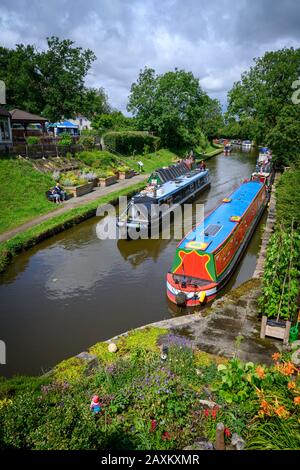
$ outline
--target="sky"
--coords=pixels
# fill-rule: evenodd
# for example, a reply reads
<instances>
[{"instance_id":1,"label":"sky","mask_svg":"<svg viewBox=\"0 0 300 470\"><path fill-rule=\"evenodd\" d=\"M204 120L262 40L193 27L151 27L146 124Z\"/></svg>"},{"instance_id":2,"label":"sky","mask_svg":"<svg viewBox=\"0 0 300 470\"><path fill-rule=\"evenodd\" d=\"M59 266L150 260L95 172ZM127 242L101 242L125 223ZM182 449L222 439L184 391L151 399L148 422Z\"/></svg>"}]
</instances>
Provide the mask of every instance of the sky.
<instances>
[{"instance_id":1,"label":"sky","mask_svg":"<svg viewBox=\"0 0 300 470\"><path fill-rule=\"evenodd\" d=\"M235 81L239 80L242 72L248 69L253 63L253 58L262 56L265 51L300 45L300 0L81 0L0 0L0 45L13 48L16 43L33 44L40 50L45 49L47 36L56 36L73 40L79 46L92 49L98 57L86 79L86 85L96 87L103 87L108 95L112 106L125 112L131 85L137 78L140 70L146 66L154 68L156 72L160 74L177 68L192 72L198 78L203 89L213 98L219 98L224 109L226 105L226 96Z\"/></svg>"}]
</instances>

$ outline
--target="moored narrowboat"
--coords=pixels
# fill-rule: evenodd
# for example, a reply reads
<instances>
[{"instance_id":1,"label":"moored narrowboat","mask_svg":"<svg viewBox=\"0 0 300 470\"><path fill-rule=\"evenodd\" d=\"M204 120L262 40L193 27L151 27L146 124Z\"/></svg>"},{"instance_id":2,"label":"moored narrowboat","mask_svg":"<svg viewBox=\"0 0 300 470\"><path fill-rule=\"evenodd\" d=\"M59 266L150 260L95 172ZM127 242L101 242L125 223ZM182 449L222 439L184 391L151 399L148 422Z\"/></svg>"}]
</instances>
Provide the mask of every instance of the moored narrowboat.
<instances>
[{"instance_id":1,"label":"moored narrowboat","mask_svg":"<svg viewBox=\"0 0 300 470\"><path fill-rule=\"evenodd\" d=\"M211 184L211 180L209 170L202 168L190 169L183 163L163 169L160 169L150 176L147 187L131 198L126 208L120 215L117 220L117 225L122 235L122 231L126 237L131 238L130 231L134 234L137 229L140 233L148 233L153 229L159 227L165 217L171 214L175 208L193 198L202 191L208 188Z\"/></svg>"},{"instance_id":2,"label":"moored narrowboat","mask_svg":"<svg viewBox=\"0 0 300 470\"><path fill-rule=\"evenodd\" d=\"M171 270L167 275L167 296L172 302L182 306L193 307L214 299L229 280L243 253L267 204L269 195L267 186L262 181L246 181L228 197L212 212L181 241L177 247Z\"/></svg>"}]
</instances>

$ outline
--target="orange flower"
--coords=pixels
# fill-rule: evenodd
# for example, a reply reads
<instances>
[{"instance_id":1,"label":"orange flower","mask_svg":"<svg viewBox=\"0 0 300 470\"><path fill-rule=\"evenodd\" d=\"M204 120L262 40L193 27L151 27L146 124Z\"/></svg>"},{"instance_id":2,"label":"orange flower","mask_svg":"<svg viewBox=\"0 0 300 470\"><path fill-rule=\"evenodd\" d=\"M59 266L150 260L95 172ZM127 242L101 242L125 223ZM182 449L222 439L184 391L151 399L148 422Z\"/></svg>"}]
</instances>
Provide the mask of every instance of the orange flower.
<instances>
[{"instance_id":1,"label":"orange flower","mask_svg":"<svg viewBox=\"0 0 300 470\"><path fill-rule=\"evenodd\" d=\"M298 396L294 398L294 404L296 405L300 405L300 396Z\"/></svg>"},{"instance_id":2,"label":"orange flower","mask_svg":"<svg viewBox=\"0 0 300 470\"><path fill-rule=\"evenodd\" d=\"M294 381L290 381L288 384L288 389L290 390L295 389L296 386Z\"/></svg>"},{"instance_id":3,"label":"orange flower","mask_svg":"<svg viewBox=\"0 0 300 470\"><path fill-rule=\"evenodd\" d=\"M280 359L281 355L281 354L277 352L278 353L274 353L272 356L272 358L274 361L278 361Z\"/></svg>"},{"instance_id":4,"label":"orange flower","mask_svg":"<svg viewBox=\"0 0 300 470\"><path fill-rule=\"evenodd\" d=\"M259 416L262 417L265 415L271 416L270 410L270 406L266 400L262 400L260 404Z\"/></svg>"},{"instance_id":5,"label":"orange flower","mask_svg":"<svg viewBox=\"0 0 300 470\"><path fill-rule=\"evenodd\" d=\"M281 406L275 409L274 410L275 414L276 414L281 418L288 417L288 413L289 414L287 410L286 410L284 406Z\"/></svg>"},{"instance_id":6,"label":"orange flower","mask_svg":"<svg viewBox=\"0 0 300 470\"><path fill-rule=\"evenodd\" d=\"M257 376L261 379L263 379L265 376L265 372L263 368L264 367L258 366L255 371L256 371Z\"/></svg>"},{"instance_id":7,"label":"orange flower","mask_svg":"<svg viewBox=\"0 0 300 470\"><path fill-rule=\"evenodd\" d=\"M285 363L283 367L283 374L287 376L291 376L296 370L296 369L293 363L289 362L287 363Z\"/></svg>"}]
</instances>

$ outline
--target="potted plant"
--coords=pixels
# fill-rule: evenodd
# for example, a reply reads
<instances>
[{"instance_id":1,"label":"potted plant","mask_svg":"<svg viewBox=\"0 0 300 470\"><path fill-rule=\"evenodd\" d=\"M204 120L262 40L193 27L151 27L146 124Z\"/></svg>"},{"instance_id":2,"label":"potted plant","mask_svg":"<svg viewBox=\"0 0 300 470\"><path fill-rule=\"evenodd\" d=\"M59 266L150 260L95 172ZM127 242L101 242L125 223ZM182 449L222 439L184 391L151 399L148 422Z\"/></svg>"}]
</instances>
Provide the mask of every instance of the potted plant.
<instances>
[{"instance_id":1,"label":"potted plant","mask_svg":"<svg viewBox=\"0 0 300 470\"><path fill-rule=\"evenodd\" d=\"M90 171L92 170L88 168L84 168L81 175L82 179L86 180L86 182L91 182L93 183L93 187L97 187L99 180L97 173L94 171Z\"/></svg>"},{"instance_id":2,"label":"potted plant","mask_svg":"<svg viewBox=\"0 0 300 470\"><path fill-rule=\"evenodd\" d=\"M71 171L62 175L60 181L61 185L65 187L68 193L69 192L74 195L72 196L78 197L88 193L92 191L94 186L94 182L87 182L87 180L83 178L82 177L82 176Z\"/></svg>"},{"instance_id":3,"label":"potted plant","mask_svg":"<svg viewBox=\"0 0 300 470\"><path fill-rule=\"evenodd\" d=\"M118 177L120 180L132 178L134 175L134 170L130 169L131 168L125 165L123 166L119 166L117 169L118 173Z\"/></svg>"},{"instance_id":4,"label":"potted plant","mask_svg":"<svg viewBox=\"0 0 300 470\"><path fill-rule=\"evenodd\" d=\"M300 240L299 235L295 233L292 226L290 233L278 228L269 240L263 278L262 295L259 300L259 306L262 317L261 330L261 339L270 336L275 338L282 339L284 343L288 343L291 324L297 313L297 304L296 300L298 293Z\"/></svg>"},{"instance_id":5,"label":"potted plant","mask_svg":"<svg viewBox=\"0 0 300 470\"><path fill-rule=\"evenodd\" d=\"M111 170L103 170L99 172L99 179L98 186L104 187L109 186L117 182L117 177L113 171Z\"/></svg>"}]
</instances>

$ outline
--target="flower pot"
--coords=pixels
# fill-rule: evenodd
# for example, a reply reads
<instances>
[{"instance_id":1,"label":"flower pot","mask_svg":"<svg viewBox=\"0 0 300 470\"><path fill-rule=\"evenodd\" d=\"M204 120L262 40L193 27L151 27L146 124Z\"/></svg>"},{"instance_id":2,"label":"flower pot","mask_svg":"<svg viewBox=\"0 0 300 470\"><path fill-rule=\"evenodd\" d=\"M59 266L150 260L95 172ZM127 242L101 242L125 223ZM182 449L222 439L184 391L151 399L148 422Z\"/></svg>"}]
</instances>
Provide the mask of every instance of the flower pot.
<instances>
[{"instance_id":1,"label":"flower pot","mask_svg":"<svg viewBox=\"0 0 300 470\"><path fill-rule=\"evenodd\" d=\"M282 339L284 344L287 344L289 340L289 336L291 325L291 321L287 321L283 320L276 321L275 319L269 319L265 316L262 317L261 330L260 336L263 340L266 336L281 339Z\"/></svg>"},{"instance_id":2,"label":"flower pot","mask_svg":"<svg viewBox=\"0 0 300 470\"><path fill-rule=\"evenodd\" d=\"M113 175L105 178L99 178L98 186L103 187L109 186L117 182L117 176Z\"/></svg>"},{"instance_id":3,"label":"flower pot","mask_svg":"<svg viewBox=\"0 0 300 470\"><path fill-rule=\"evenodd\" d=\"M132 178L134 175L134 170L130 170L126 171L119 171L118 174L118 178L121 180Z\"/></svg>"},{"instance_id":4,"label":"flower pot","mask_svg":"<svg viewBox=\"0 0 300 470\"><path fill-rule=\"evenodd\" d=\"M94 186L94 184L93 182L89 182L82 185L76 186L71 186L66 188L68 192L70 192L75 197L79 197L92 191Z\"/></svg>"},{"instance_id":5,"label":"flower pot","mask_svg":"<svg viewBox=\"0 0 300 470\"><path fill-rule=\"evenodd\" d=\"M97 177L93 178L90 182L94 183L93 184L93 187L97 187L99 182L99 178Z\"/></svg>"}]
</instances>

